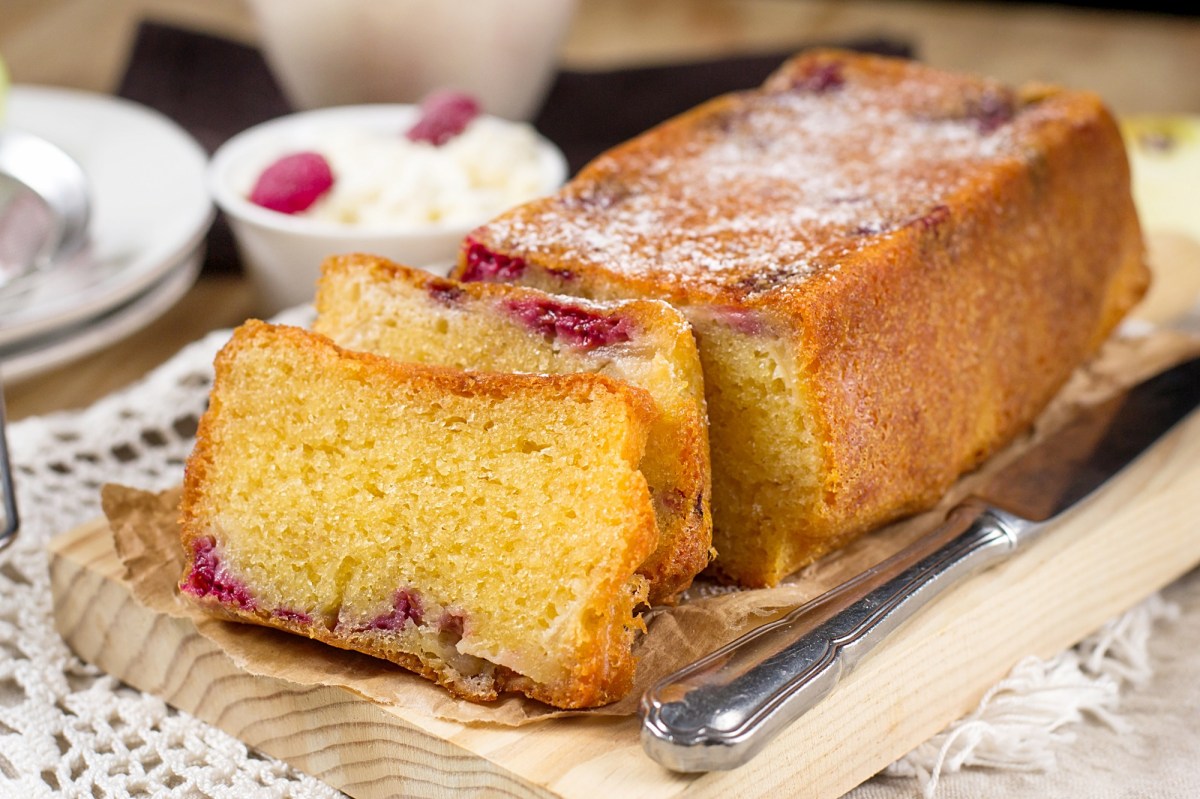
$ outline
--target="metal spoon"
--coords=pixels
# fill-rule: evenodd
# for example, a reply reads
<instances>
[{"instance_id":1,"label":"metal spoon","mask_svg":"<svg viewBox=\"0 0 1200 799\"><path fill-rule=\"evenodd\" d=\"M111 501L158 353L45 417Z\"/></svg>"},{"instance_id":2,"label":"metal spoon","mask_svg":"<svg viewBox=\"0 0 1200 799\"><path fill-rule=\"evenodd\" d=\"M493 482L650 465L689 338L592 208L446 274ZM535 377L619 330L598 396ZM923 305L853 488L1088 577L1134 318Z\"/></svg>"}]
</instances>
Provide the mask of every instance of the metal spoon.
<instances>
[{"instance_id":1,"label":"metal spoon","mask_svg":"<svg viewBox=\"0 0 1200 799\"><path fill-rule=\"evenodd\" d=\"M19 529L20 524L12 473L12 469L7 446L5 407L2 388L0 391L0 506L3 510L3 520L0 526L0 551L11 544Z\"/></svg>"},{"instance_id":2,"label":"metal spoon","mask_svg":"<svg viewBox=\"0 0 1200 799\"><path fill-rule=\"evenodd\" d=\"M86 243L90 209L87 177L79 164L59 147L38 136L18 130L0 131L0 287L15 278L45 267L78 251Z\"/></svg>"},{"instance_id":3,"label":"metal spoon","mask_svg":"<svg viewBox=\"0 0 1200 799\"><path fill-rule=\"evenodd\" d=\"M87 178L79 164L59 147L35 135L15 130L0 131L0 287L13 280L73 255L86 244L91 209ZM0 527L0 550L11 543L20 525L7 446L3 397L0 392L0 508L4 511Z\"/></svg>"}]
</instances>

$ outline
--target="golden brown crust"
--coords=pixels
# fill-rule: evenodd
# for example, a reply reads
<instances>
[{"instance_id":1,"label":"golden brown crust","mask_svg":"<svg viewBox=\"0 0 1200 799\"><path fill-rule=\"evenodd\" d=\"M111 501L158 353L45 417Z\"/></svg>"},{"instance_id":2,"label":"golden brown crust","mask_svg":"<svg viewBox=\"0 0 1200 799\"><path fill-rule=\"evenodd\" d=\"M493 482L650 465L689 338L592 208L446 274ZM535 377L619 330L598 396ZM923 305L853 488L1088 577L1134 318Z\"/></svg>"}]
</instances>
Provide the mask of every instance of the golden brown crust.
<instances>
[{"instance_id":1,"label":"golden brown crust","mask_svg":"<svg viewBox=\"0 0 1200 799\"><path fill-rule=\"evenodd\" d=\"M259 611L244 610L215 601L193 598L208 614L233 622L250 623L282 630L341 649L359 652L388 661L436 683L458 698L476 702L494 701L506 693L520 693L531 698L562 709L584 709L602 706L623 698L633 688L633 661L611 663L601 660L583 667L571 681L558 684L542 684L500 665L484 679L466 677L444 663L379 644L376 637L361 635L352 640L332 632L325 626L300 623ZM623 648L629 649L633 636Z\"/></svg>"},{"instance_id":2,"label":"golden brown crust","mask_svg":"<svg viewBox=\"0 0 1200 799\"><path fill-rule=\"evenodd\" d=\"M498 665L484 675L463 675L447 660L400 649L382 633L369 629L348 634L318 619L302 621L249 604L244 606L187 591L188 596L213 614L290 631L336 646L381 657L432 679L461 697L484 702L510 689L563 708L590 707L613 701L629 691L635 665L631 647L639 625L633 609L645 600L645 581L633 573L658 544L658 530L644 482L639 476L641 499L628 513L622 550L612 553L604 576L586 575L595 581L589 602L604 602L583 612L598 619L596 636L571 642L578 661L570 665L569 675L555 682L539 682ZM505 397L523 389L548 397L591 402L600 394L614 394L630 415L630 435L625 438L623 458L633 466L642 458L646 434L658 411L647 392L604 376L591 374L543 375L473 374L448 368L402 363L374 355L343 350L324 337L307 331L250 320L237 330L215 359L216 379L209 406L200 423L195 448L186 465L181 512L181 536L186 562L180 588L184 588L196 565L197 542L206 538L219 545L222 535L206 501L214 458L227 456L218 445L227 380L243 351L259 346L274 347L283 343L317 360L318 368L336 363L361 379L394 383L398 388L415 386L435 397L441 394Z\"/></svg>"},{"instance_id":3,"label":"golden brown crust","mask_svg":"<svg viewBox=\"0 0 1200 799\"><path fill-rule=\"evenodd\" d=\"M282 630L341 649L361 652L393 663L439 684L458 697L479 702L495 700L506 687L503 680L494 680L487 682L465 680L454 671L444 668L435 668L433 664L413 654L386 649L365 636L356 641L351 641L342 636L333 634L326 626L302 623L261 611L241 609L207 598L190 598L210 615L233 622L250 623ZM186 564L185 575L192 565L190 561Z\"/></svg>"},{"instance_id":4,"label":"golden brown crust","mask_svg":"<svg viewBox=\"0 0 1200 799\"><path fill-rule=\"evenodd\" d=\"M590 297L654 296L669 300L690 315L701 340L718 329L784 349L781 365L796 376L804 426L818 441L820 491L784 510L790 475L781 473L760 485L779 501L771 515L734 515L714 499L718 566L742 584L767 585L865 530L934 502L954 480L1025 428L1081 361L1094 351L1144 291L1148 281L1123 145L1109 113L1095 96L1040 86L1014 91L994 81L945 73L911 62L820 50L790 60L758 91L718 97L599 157L558 194L517 209L471 233L455 273L515 281ZM752 421L711 417L714 442L723 431ZM719 453L714 456L714 484L731 478Z\"/></svg>"},{"instance_id":5,"label":"golden brown crust","mask_svg":"<svg viewBox=\"0 0 1200 799\"><path fill-rule=\"evenodd\" d=\"M1117 130L1097 99L1088 95L1059 96L1053 108L1031 108L1021 122L1035 130L1040 152L1034 169L1013 163L997 169L946 200L947 213L933 225L913 225L848 262L859 280L817 280L809 291L788 298L783 312L806 321L798 349L801 370L809 374L828 448L828 497L811 535L835 541L933 503L955 480L1025 428L1144 291L1148 274L1142 264L1137 220L1128 201L1128 176Z\"/></svg>"}]
</instances>

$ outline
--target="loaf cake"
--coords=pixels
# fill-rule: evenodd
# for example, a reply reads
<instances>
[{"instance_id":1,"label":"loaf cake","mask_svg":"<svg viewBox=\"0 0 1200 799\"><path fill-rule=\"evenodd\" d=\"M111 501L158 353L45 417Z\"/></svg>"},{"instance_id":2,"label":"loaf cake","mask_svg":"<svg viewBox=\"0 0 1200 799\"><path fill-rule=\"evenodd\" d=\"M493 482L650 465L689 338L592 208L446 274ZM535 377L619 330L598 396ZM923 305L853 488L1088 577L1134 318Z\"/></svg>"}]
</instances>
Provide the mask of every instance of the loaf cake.
<instances>
[{"instance_id":1,"label":"loaf cake","mask_svg":"<svg viewBox=\"0 0 1200 799\"><path fill-rule=\"evenodd\" d=\"M681 313L662 301L646 300L597 303L515 286L454 282L369 255L332 256L324 263L315 301L318 313L313 329L346 348L371 352L400 360L495 372L556 373L593 372L623 380L648 391L659 409L641 466L653 498L660 537L657 550L639 570L649 580L651 604L670 603L709 562L711 546L710 477L707 424L699 359L691 329Z\"/></svg>"},{"instance_id":2,"label":"loaf cake","mask_svg":"<svg viewBox=\"0 0 1200 799\"><path fill-rule=\"evenodd\" d=\"M1045 86L1012 89L992 80L946 73L910 61L817 50L786 62L760 89L718 97L598 157L557 194L514 209L474 231L464 243L454 275L464 281L514 282L589 298L661 297L685 311L698 337L710 417L716 566L725 577L750 586L766 586L872 527L933 504L956 479L1027 427L1080 362L1093 352L1145 290L1148 281L1124 149L1115 123L1097 96Z\"/></svg>"},{"instance_id":3,"label":"loaf cake","mask_svg":"<svg viewBox=\"0 0 1200 799\"><path fill-rule=\"evenodd\" d=\"M563 708L589 707L615 700L630 689L634 665L631 649L646 596L646 580L635 572L657 546L657 530L646 482L639 469L655 408L645 392L601 375L496 375L401 363L376 355L345 351L317 333L252 321L238 329L217 358L215 384L186 471L180 523L186 563L179 590L208 610L238 620L271 626L394 661L472 700L488 700L512 690Z\"/></svg>"}]
</instances>

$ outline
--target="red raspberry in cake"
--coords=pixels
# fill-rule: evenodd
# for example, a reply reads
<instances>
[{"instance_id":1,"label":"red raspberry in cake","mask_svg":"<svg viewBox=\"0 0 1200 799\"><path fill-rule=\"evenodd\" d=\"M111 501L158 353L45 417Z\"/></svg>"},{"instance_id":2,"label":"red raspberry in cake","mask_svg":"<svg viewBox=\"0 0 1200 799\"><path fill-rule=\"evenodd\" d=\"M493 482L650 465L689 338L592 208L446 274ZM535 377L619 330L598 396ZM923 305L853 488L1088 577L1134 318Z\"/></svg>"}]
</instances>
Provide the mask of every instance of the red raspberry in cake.
<instances>
[{"instance_id":1,"label":"red raspberry in cake","mask_svg":"<svg viewBox=\"0 0 1200 799\"><path fill-rule=\"evenodd\" d=\"M793 88L797 90L821 94L840 88L846 83L841 63L833 62L816 64L795 78Z\"/></svg>"},{"instance_id":2,"label":"red raspberry in cake","mask_svg":"<svg viewBox=\"0 0 1200 799\"><path fill-rule=\"evenodd\" d=\"M994 91L983 92L979 100L969 105L968 113L977 122L980 132L986 135L995 131L1012 120L1015 114L1014 99L1010 93Z\"/></svg>"},{"instance_id":3,"label":"red raspberry in cake","mask_svg":"<svg viewBox=\"0 0 1200 799\"><path fill-rule=\"evenodd\" d=\"M287 214L296 214L308 209L333 186L334 176L326 159L317 152L304 151L284 156L267 167L260 175L249 196L250 201L265 208Z\"/></svg>"},{"instance_id":4,"label":"red raspberry in cake","mask_svg":"<svg viewBox=\"0 0 1200 799\"><path fill-rule=\"evenodd\" d=\"M207 537L200 537L193 542L193 561L191 570L180 586L180 590L198 597L210 597L222 603L232 604L241 609L250 610L256 608L256 603L248 588L224 569L215 548L214 539Z\"/></svg>"},{"instance_id":5,"label":"red raspberry in cake","mask_svg":"<svg viewBox=\"0 0 1200 799\"><path fill-rule=\"evenodd\" d=\"M418 626L423 623L423 616L422 603L419 593L403 588L396 591L393 598L393 606L392 610L375 618L367 625L367 629L382 630L400 630L410 623Z\"/></svg>"},{"instance_id":6,"label":"red raspberry in cake","mask_svg":"<svg viewBox=\"0 0 1200 799\"><path fill-rule=\"evenodd\" d=\"M591 313L579 307L575 307L538 297L520 297L505 302L505 308L528 327L550 337L561 339L580 348L589 349L630 340L631 324L627 318Z\"/></svg>"},{"instance_id":7,"label":"red raspberry in cake","mask_svg":"<svg viewBox=\"0 0 1200 799\"><path fill-rule=\"evenodd\" d=\"M929 231L935 229L944 222L948 220L950 216L950 210L948 206L940 204L935 206L927 212L919 216L910 223L918 226L923 230Z\"/></svg>"},{"instance_id":8,"label":"red raspberry in cake","mask_svg":"<svg viewBox=\"0 0 1200 799\"><path fill-rule=\"evenodd\" d=\"M768 332L768 326L761 314L751 309L742 308L731 306L719 306L713 309L713 315L730 328L748 336L762 336Z\"/></svg>"},{"instance_id":9,"label":"red raspberry in cake","mask_svg":"<svg viewBox=\"0 0 1200 799\"><path fill-rule=\"evenodd\" d=\"M525 268L525 261L520 258L496 254L478 243L467 239L464 257L465 266L460 277L463 282L510 282L520 278Z\"/></svg>"},{"instance_id":10,"label":"red raspberry in cake","mask_svg":"<svg viewBox=\"0 0 1200 799\"><path fill-rule=\"evenodd\" d=\"M287 608L278 608L272 611L272 616L285 621L289 621L304 625L310 625L314 622L311 615L305 612Z\"/></svg>"},{"instance_id":11,"label":"red raspberry in cake","mask_svg":"<svg viewBox=\"0 0 1200 799\"><path fill-rule=\"evenodd\" d=\"M465 617L462 611L454 610L447 610L442 613L437 622L437 629L454 637L461 639L465 632L466 626Z\"/></svg>"},{"instance_id":12,"label":"red raspberry in cake","mask_svg":"<svg viewBox=\"0 0 1200 799\"><path fill-rule=\"evenodd\" d=\"M439 281L435 280L430 283L427 290L432 298L442 305L451 306L462 296L463 292L461 288L455 283L448 281Z\"/></svg>"}]
</instances>

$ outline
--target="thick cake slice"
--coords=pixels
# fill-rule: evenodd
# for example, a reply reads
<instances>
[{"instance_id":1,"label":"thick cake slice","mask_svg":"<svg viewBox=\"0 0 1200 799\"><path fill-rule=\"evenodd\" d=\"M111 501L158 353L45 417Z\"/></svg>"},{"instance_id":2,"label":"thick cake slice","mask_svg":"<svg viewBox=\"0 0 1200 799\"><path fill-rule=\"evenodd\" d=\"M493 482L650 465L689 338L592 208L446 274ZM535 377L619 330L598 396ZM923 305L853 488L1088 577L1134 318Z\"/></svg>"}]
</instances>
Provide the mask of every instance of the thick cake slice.
<instances>
[{"instance_id":1,"label":"thick cake slice","mask_svg":"<svg viewBox=\"0 0 1200 799\"><path fill-rule=\"evenodd\" d=\"M475 231L465 242L455 276L466 281L516 282L591 298L658 297L684 310L698 335L710 418L716 564L727 576L748 585L768 585L873 526L933 504L954 480L1025 429L1081 361L1094 351L1143 292L1148 281L1122 140L1109 113L1096 96L1043 86L1014 90L990 80L950 74L907 61L826 51L797 56L757 90L716 98L599 157L556 195L519 207Z\"/></svg>"},{"instance_id":2,"label":"thick cake slice","mask_svg":"<svg viewBox=\"0 0 1200 799\"><path fill-rule=\"evenodd\" d=\"M216 359L216 381L186 473L182 511L182 541L188 561L179 588L203 607L236 619L276 627L397 662L472 700L489 700L510 689L560 707L589 707L612 701L629 691L633 674L632 641L642 625L634 610L646 599L646 580L635 573L658 543L647 483L638 468L654 413L652 401L641 391L600 375L476 375L345 351L315 333L251 321L239 329Z\"/></svg>"},{"instance_id":3,"label":"thick cake slice","mask_svg":"<svg viewBox=\"0 0 1200 799\"><path fill-rule=\"evenodd\" d=\"M538 290L501 285L453 282L369 255L331 257L325 262L316 298L318 316L313 328L345 348L372 352L401 360L497 372L556 373L594 372L623 380L648 391L660 411L649 435L646 455L642 465L654 502L660 535L659 547L639 570L649 581L651 603L671 602L709 562L711 546L710 473L706 415L699 358L690 327L680 312L658 300L598 303L547 294Z\"/></svg>"}]
</instances>

